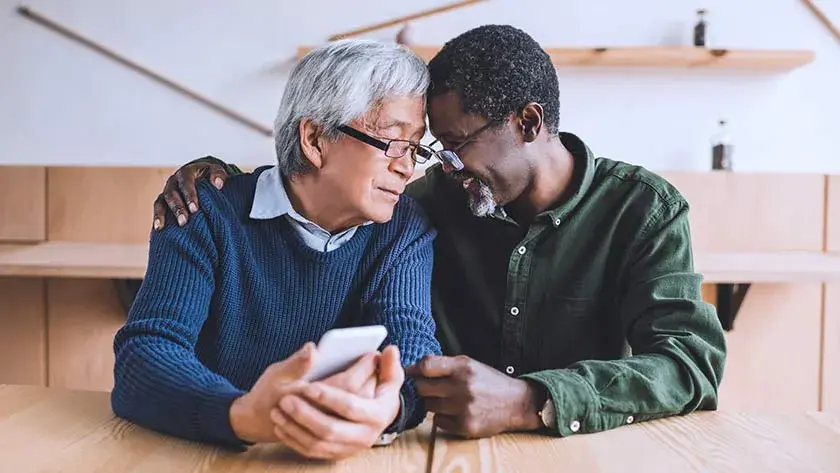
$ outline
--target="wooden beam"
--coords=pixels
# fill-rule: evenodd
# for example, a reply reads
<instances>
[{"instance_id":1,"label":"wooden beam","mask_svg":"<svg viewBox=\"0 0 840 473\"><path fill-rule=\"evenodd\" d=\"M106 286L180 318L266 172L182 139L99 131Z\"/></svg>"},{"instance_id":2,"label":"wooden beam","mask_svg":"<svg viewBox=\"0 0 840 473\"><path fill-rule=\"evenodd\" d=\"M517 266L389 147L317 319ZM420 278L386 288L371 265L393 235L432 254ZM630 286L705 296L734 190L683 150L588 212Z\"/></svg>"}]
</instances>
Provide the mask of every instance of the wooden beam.
<instances>
[{"instance_id":1,"label":"wooden beam","mask_svg":"<svg viewBox=\"0 0 840 473\"><path fill-rule=\"evenodd\" d=\"M143 75L233 120L266 136L272 136L271 128L245 117L237 112L195 92L182 85L175 82L83 36L35 11L28 7L21 6L16 9L18 14L55 32L67 38L77 42Z\"/></svg>"},{"instance_id":2,"label":"wooden beam","mask_svg":"<svg viewBox=\"0 0 840 473\"><path fill-rule=\"evenodd\" d=\"M840 28L834 25L831 21L817 5L811 0L802 0L806 7L810 9L819 20L830 32L839 42L840 40Z\"/></svg>"},{"instance_id":3,"label":"wooden beam","mask_svg":"<svg viewBox=\"0 0 840 473\"><path fill-rule=\"evenodd\" d=\"M360 35L369 32L386 28L410 21L431 16L477 3L487 0L462 0L439 7L396 18L386 21L331 36L328 40L333 41Z\"/></svg>"}]
</instances>

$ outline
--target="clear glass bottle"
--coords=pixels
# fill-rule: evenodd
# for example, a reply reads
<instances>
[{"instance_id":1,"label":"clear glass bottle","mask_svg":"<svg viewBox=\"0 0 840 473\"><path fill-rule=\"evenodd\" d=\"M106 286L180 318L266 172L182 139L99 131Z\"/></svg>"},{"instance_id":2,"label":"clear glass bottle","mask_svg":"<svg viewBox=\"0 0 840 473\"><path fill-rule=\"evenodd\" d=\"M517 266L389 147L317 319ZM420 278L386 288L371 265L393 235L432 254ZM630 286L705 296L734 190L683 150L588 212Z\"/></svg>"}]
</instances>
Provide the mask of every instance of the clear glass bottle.
<instances>
[{"instance_id":1,"label":"clear glass bottle","mask_svg":"<svg viewBox=\"0 0 840 473\"><path fill-rule=\"evenodd\" d=\"M732 156L734 149L733 143L725 120L719 120L719 126L717 131L712 138L712 169L717 170L732 171Z\"/></svg>"}]
</instances>

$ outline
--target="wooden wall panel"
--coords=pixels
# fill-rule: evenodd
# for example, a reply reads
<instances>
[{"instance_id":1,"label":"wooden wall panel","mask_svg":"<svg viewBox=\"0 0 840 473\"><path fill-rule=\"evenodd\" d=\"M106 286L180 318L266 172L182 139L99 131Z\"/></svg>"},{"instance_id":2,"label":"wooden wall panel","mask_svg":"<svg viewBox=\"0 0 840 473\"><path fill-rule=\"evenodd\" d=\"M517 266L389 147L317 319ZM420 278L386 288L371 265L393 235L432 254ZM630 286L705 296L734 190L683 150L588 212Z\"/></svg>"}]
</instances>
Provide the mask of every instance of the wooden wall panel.
<instances>
[{"instance_id":1,"label":"wooden wall panel","mask_svg":"<svg viewBox=\"0 0 840 473\"><path fill-rule=\"evenodd\" d=\"M825 205L825 177L818 174L798 174L703 173L676 172L661 174L680 190L689 202L694 251L750 252L795 250L808 251L823 251L823 212Z\"/></svg>"},{"instance_id":2,"label":"wooden wall panel","mask_svg":"<svg viewBox=\"0 0 840 473\"><path fill-rule=\"evenodd\" d=\"M44 281L39 278L0 278L0 384L21 384L46 385L46 325Z\"/></svg>"},{"instance_id":3,"label":"wooden wall panel","mask_svg":"<svg viewBox=\"0 0 840 473\"><path fill-rule=\"evenodd\" d=\"M825 318L823 334L822 392L822 410L840 415L840 283L826 284L825 305Z\"/></svg>"},{"instance_id":4,"label":"wooden wall panel","mask_svg":"<svg viewBox=\"0 0 840 473\"><path fill-rule=\"evenodd\" d=\"M49 381L51 387L75 389L111 391L113 385L113 339L116 332L125 322L125 316L112 281L103 279L49 279L48 284L49 362L50 372Z\"/></svg>"},{"instance_id":5,"label":"wooden wall panel","mask_svg":"<svg viewBox=\"0 0 840 473\"><path fill-rule=\"evenodd\" d=\"M46 238L46 203L45 169L41 167L29 166L0 166L0 241L18 242L25 241L40 241Z\"/></svg>"},{"instance_id":6,"label":"wooden wall panel","mask_svg":"<svg viewBox=\"0 0 840 473\"><path fill-rule=\"evenodd\" d=\"M140 244L148 242L153 216L153 202L162 189L167 177L174 171L170 168L133 167L50 167L48 171L48 238L52 240L99 243L127 243Z\"/></svg>"},{"instance_id":7,"label":"wooden wall panel","mask_svg":"<svg viewBox=\"0 0 840 473\"><path fill-rule=\"evenodd\" d=\"M840 175L829 175L826 177L827 185L827 194L826 201L827 205L826 214L827 218L826 227L826 250L830 252L840 252Z\"/></svg>"},{"instance_id":8,"label":"wooden wall panel","mask_svg":"<svg viewBox=\"0 0 840 473\"><path fill-rule=\"evenodd\" d=\"M777 411L797 412L818 409L820 348L822 301L822 286L818 284L756 284L751 287L735 321L733 330L727 333L728 354L724 377L720 390L720 410Z\"/></svg>"}]
</instances>

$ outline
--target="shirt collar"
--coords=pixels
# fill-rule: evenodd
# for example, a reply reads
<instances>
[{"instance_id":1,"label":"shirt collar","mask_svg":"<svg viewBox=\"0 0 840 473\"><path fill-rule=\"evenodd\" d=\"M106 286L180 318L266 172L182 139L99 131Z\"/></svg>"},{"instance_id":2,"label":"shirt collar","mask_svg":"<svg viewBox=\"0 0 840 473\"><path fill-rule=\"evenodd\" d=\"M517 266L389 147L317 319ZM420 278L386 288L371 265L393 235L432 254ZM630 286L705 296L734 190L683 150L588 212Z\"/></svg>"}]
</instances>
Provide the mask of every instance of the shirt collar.
<instances>
[{"instance_id":1,"label":"shirt collar","mask_svg":"<svg viewBox=\"0 0 840 473\"><path fill-rule=\"evenodd\" d=\"M577 187L572 195L561 205L545 212L552 220L553 226L558 226L569 213L574 210L588 192L594 179L595 171L595 156L587 145L578 137L572 133L564 132L560 132L559 135L561 141L564 146L573 156L575 165L574 177L573 181Z\"/></svg>"},{"instance_id":2,"label":"shirt collar","mask_svg":"<svg viewBox=\"0 0 840 473\"><path fill-rule=\"evenodd\" d=\"M278 167L275 165L260 174L257 181L252 207L249 216L253 219L271 219L286 215L302 223L317 225L297 212L294 208L286 191L284 181ZM368 225L374 222L368 221L361 225Z\"/></svg>"},{"instance_id":3,"label":"shirt collar","mask_svg":"<svg viewBox=\"0 0 840 473\"><path fill-rule=\"evenodd\" d=\"M545 215L551 218L551 222L556 228L568 214L574 209L587 193L592 183L595 172L595 159L594 155L586 144L574 134L560 131L559 136L563 145L572 155L575 163L574 178L573 182L578 186L573 195L559 206L542 212L539 216ZM516 224L514 220L508 216L503 206L496 206L495 210L489 217Z\"/></svg>"},{"instance_id":4,"label":"shirt collar","mask_svg":"<svg viewBox=\"0 0 840 473\"><path fill-rule=\"evenodd\" d=\"M289 214L295 217L303 218L294 210L285 188L282 177L277 166L273 166L260 174L256 185L253 203L251 208L250 217L254 219L272 219L284 215Z\"/></svg>"}]
</instances>

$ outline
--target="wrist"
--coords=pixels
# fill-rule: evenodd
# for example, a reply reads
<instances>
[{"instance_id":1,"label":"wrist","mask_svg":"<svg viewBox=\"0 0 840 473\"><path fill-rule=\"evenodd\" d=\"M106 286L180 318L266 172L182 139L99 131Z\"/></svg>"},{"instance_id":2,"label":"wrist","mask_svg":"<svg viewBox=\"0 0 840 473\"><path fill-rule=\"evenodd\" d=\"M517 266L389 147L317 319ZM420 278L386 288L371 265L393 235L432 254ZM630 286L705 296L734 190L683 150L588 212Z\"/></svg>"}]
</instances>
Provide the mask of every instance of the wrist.
<instances>
[{"instance_id":1,"label":"wrist","mask_svg":"<svg viewBox=\"0 0 840 473\"><path fill-rule=\"evenodd\" d=\"M539 429L543 426L539 414L539 412L547 397L546 390L539 384L531 381L521 380L517 381L522 384L519 392L517 405L513 418L513 430L518 431L533 431Z\"/></svg>"},{"instance_id":2,"label":"wrist","mask_svg":"<svg viewBox=\"0 0 840 473\"><path fill-rule=\"evenodd\" d=\"M257 443L259 439L253 428L255 416L254 411L248 398L248 393L235 399L231 404L229 411L229 420L232 430L237 438L247 443Z\"/></svg>"},{"instance_id":3,"label":"wrist","mask_svg":"<svg viewBox=\"0 0 840 473\"><path fill-rule=\"evenodd\" d=\"M387 434L394 433L398 433L404 430L406 422L407 421L405 400L401 391L398 397L398 405L396 413L388 424L383 433Z\"/></svg>"}]
</instances>

